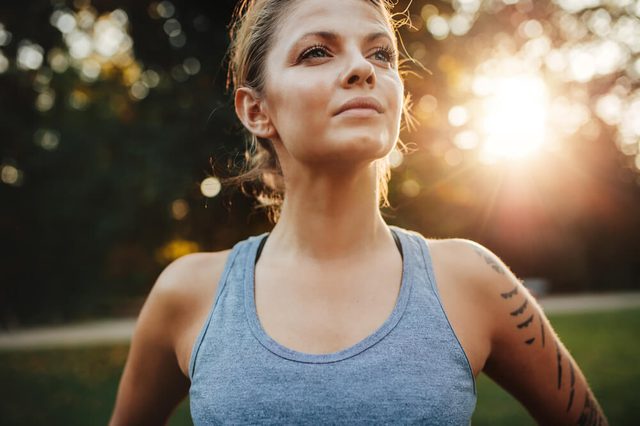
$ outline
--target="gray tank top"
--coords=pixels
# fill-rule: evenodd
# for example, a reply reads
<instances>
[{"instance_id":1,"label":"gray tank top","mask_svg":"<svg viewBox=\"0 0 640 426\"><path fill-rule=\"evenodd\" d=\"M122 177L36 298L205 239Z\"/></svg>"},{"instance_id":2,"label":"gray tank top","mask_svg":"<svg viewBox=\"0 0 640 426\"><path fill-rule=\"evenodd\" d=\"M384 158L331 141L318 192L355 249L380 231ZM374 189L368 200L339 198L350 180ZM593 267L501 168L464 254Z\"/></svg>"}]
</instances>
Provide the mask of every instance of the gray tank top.
<instances>
[{"instance_id":1,"label":"gray tank top","mask_svg":"<svg viewBox=\"0 0 640 426\"><path fill-rule=\"evenodd\" d=\"M437 289L427 242L420 234L390 225L403 253L403 272L399 295L392 313L380 327L367 337L354 345L338 352L323 354L308 354L285 347L266 334L257 317L254 295L254 273L259 247L268 234L253 236L236 244L229 255L208 317L194 344L189 367L191 385L189 394L192 419L195 425L226 424L387 424L469 425L476 403L475 381L467 358L444 312Z\"/></svg>"}]
</instances>

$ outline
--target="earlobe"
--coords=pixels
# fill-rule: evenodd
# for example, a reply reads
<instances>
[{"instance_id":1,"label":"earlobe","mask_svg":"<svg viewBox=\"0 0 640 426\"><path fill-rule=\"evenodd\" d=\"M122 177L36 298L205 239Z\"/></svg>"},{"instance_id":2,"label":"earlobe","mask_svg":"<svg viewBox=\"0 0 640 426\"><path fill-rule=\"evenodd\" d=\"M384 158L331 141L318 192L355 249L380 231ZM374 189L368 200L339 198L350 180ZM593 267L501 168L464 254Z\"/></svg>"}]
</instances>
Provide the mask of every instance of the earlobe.
<instances>
[{"instance_id":1,"label":"earlobe","mask_svg":"<svg viewBox=\"0 0 640 426\"><path fill-rule=\"evenodd\" d=\"M258 97L252 89L244 87L236 89L235 98L235 109L237 115L247 129L253 134L258 137L267 139L272 138L275 134L275 129L265 108L263 100Z\"/></svg>"}]
</instances>

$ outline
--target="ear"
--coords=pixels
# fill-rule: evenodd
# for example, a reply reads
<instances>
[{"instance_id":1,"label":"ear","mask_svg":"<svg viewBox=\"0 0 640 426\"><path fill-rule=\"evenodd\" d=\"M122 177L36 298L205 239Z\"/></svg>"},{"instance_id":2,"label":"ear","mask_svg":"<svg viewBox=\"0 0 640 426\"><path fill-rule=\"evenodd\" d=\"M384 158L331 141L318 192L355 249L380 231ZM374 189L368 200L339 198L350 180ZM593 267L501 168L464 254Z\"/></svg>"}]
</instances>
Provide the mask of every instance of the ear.
<instances>
[{"instance_id":1,"label":"ear","mask_svg":"<svg viewBox=\"0 0 640 426\"><path fill-rule=\"evenodd\" d=\"M253 134L259 138L269 139L276 135L275 129L267 112L265 106L264 101L258 97L252 89L244 87L236 89L235 98L235 109L237 115L245 127Z\"/></svg>"}]
</instances>

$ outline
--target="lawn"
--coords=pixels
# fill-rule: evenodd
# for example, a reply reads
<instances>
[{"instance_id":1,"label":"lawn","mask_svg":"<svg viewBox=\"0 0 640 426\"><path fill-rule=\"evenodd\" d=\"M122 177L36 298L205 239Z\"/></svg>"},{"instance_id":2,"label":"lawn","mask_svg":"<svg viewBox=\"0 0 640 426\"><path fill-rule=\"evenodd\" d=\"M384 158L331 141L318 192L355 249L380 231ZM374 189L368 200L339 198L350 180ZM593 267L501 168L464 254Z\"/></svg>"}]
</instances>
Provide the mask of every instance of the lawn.
<instances>
[{"instance_id":1,"label":"lawn","mask_svg":"<svg viewBox=\"0 0 640 426\"><path fill-rule=\"evenodd\" d=\"M127 345L76 349L0 352L0 423L4 425L69 425L106 424L112 408L120 375L127 355ZM628 425L637 424L635 408L639 402L636 386L640 381L640 308L613 312L551 316L552 324L587 376L612 425ZM478 404L473 419L473 425L528 425L535 424L517 402L483 375L478 381ZM191 425L187 401L183 401L171 419L170 425Z\"/></svg>"}]
</instances>

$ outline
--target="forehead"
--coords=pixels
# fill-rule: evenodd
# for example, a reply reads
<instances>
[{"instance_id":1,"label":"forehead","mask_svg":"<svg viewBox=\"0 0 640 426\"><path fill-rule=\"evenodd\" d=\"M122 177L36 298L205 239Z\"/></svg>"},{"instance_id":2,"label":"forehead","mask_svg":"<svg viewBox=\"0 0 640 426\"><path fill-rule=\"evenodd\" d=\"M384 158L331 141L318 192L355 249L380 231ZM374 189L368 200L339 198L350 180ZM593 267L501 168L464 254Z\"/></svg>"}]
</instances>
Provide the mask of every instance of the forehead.
<instances>
[{"instance_id":1,"label":"forehead","mask_svg":"<svg viewBox=\"0 0 640 426\"><path fill-rule=\"evenodd\" d=\"M286 48L292 45L304 34L311 32L329 31L343 37L348 37L352 35L364 35L376 32L387 32L391 39L395 40L392 26L383 13L380 6L374 4L369 0L296 0L292 5L290 9L285 12L281 19L275 39L275 48Z\"/></svg>"}]
</instances>

